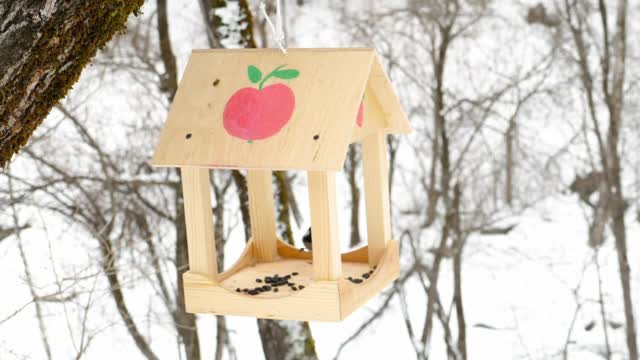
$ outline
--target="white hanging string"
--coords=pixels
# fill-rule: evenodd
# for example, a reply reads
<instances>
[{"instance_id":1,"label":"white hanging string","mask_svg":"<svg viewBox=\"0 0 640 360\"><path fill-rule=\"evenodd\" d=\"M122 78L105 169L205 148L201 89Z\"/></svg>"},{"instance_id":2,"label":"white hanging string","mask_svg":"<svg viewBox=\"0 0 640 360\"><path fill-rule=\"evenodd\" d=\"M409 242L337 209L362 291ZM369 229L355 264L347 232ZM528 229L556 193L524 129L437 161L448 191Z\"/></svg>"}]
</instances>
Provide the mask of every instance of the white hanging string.
<instances>
[{"instance_id":1,"label":"white hanging string","mask_svg":"<svg viewBox=\"0 0 640 360\"><path fill-rule=\"evenodd\" d=\"M283 22L280 3L281 0L276 0L276 25L272 22L266 10L266 6L264 0L262 0L259 5L262 15L269 25L271 29L273 39L284 54L288 53L287 52L285 40L285 36L283 26Z\"/></svg>"}]
</instances>

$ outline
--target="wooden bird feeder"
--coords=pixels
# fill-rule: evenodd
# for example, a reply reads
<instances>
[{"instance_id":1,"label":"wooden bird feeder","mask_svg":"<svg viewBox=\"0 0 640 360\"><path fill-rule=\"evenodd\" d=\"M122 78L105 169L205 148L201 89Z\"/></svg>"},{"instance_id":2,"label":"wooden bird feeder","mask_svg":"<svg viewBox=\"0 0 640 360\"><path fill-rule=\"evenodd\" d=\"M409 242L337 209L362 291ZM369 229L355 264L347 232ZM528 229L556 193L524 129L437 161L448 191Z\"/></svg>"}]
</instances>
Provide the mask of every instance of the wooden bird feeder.
<instances>
[{"instance_id":1,"label":"wooden bird feeder","mask_svg":"<svg viewBox=\"0 0 640 360\"><path fill-rule=\"evenodd\" d=\"M398 243L391 239L387 167L386 134L409 134L411 128L374 49L290 49L286 55L275 49L240 49L236 50L196 50L192 53L172 105L153 158L154 166L179 167L181 171L188 242L189 270L183 276L186 310L191 313L208 313L278 319L336 321L343 319L399 276ZM252 237L238 261L227 271L218 274L211 205L209 168L246 169L248 186ZM277 238L272 183L272 170L303 170L307 172L313 244L313 252L302 252ZM349 144L361 141L366 209L368 246L345 254L340 253L336 195L336 173L342 170ZM275 274L285 275L295 273L296 292L288 286L251 295L239 290L257 287L256 279ZM350 278L363 280L355 284Z\"/></svg>"}]
</instances>

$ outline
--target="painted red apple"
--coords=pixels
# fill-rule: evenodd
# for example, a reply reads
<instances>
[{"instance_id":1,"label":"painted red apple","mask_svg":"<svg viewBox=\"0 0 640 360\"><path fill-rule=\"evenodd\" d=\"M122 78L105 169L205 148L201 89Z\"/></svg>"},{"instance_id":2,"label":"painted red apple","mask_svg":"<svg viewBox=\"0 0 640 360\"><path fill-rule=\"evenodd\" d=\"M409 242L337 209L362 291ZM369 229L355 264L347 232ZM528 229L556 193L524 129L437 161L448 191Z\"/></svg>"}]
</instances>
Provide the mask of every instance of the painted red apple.
<instances>
[{"instance_id":1,"label":"painted red apple","mask_svg":"<svg viewBox=\"0 0 640 360\"><path fill-rule=\"evenodd\" d=\"M248 71L249 80L253 83L258 83L258 88L246 87L235 92L228 101L223 112L223 125L227 132L233 136L250 142L271 137L280 131L290 120L295 106L295 95L289 86L279 83L263 87L266 81L273 77L281 79L295 79L299 74L298 70L290 69L281 69L286 65L281 65L268 74L263 79L261 70L254 66L249 66Z\"/></svg>"}]
</instances>

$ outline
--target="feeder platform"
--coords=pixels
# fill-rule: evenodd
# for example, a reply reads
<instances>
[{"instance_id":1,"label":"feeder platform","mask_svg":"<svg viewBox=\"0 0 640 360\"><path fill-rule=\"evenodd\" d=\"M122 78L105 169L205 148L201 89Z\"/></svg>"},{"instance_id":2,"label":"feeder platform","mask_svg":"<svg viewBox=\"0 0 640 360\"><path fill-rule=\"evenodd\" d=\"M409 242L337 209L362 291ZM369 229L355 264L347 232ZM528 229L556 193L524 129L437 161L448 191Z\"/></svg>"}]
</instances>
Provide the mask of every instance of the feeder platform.
<instances>
[{"instance_id":1,"label":"feeder platform","mask_svg":"<svg viewBox=\"0 0 640 360\"><path fill-rule=\"evenodd\" d=\"M257 262L254 252L254 241L251 240L237 262L227 271L217 275L216 280L201 274L188 271L183 275L187 313L212 313L218 315L250 316L269 319L315 321L340 321L377 294L399 276L398 241L389 241L386 250L375 268L371 268L368 262L368 250L366 246L341 255L342 275L340 279L333 281L318 281L313 279L312 253L297 249L279 240L277 244L278 259L270 262ZM266 291L253 296L236 290L264 285L255 281L276 274L283 276L294 273L298 274L290 279L297 285L303 285L302 289L294 291L288 286L280 286L278 292ZM350 281L349 277L363 280L360 284ZM363 279L365 273L371 275Z\"/></svg>"}]
</instances>

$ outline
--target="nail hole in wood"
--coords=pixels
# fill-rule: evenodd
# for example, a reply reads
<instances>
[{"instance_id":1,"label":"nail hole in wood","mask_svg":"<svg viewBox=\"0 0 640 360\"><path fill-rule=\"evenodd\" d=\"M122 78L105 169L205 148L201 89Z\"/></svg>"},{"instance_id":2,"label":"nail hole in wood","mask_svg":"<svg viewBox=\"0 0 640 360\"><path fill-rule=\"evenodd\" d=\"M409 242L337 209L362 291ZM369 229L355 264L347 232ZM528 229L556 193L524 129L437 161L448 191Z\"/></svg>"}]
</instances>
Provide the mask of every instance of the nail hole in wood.
<instances>
[{"instance_id":1,"label":"nail hole in wood","mask_svg":"<svg viewBox=\"0 0 640 360\"><path fill-rule=\"evenodd\" d=\"M314 141L315 140L318 140L320 136L317 134L313 136Z\"/></svg>"},{"instance_id":2,"label":"nail hole in wood","mask_svg":"<svg viewBox=\"0 0 640 360\"><path fill-rule=\"evenodd\" d=\"M191 133L187 133L185 137L186 139L190 139L192 136L192 134Z\"/></svg>"},{"instance_id":3,"label":"nail hole in wood","mask_svg":"<svg viewBox=\"0 0 640 360\"><path fill-rule=\"evenodd\" d=\"M217 85L221 82L220 81L219 79L215 79L213 83L213 86L219 86Z\"/></svg>"}]
</instances>

